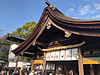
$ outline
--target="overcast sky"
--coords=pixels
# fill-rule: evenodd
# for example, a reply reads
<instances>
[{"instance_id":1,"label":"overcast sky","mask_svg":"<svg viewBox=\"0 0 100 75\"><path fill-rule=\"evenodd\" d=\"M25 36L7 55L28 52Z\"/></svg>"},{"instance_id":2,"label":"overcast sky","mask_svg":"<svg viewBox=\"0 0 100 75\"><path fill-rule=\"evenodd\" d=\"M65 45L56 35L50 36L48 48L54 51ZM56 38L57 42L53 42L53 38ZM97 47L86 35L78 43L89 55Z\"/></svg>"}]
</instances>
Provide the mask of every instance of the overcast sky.
<instances>
[{"instance_id":1,"label":"overcast sky","mask_svg":"<svg viewBox=\"0 0 100 75\"><path fill-rule=\"evenodd\" d=\"M42 14L43 10L47 5L45 4L45 0L0 0L0 29L3 29L2 34L1 36L7 34L7 33L11 33L17 29L18 27L22 27L26 22L34 21L38 23L39 20ZM72 18L81 19L100 19L100 0L48 0L48 1L61 11L64 15Z\"/></svg>"}]
</instances>

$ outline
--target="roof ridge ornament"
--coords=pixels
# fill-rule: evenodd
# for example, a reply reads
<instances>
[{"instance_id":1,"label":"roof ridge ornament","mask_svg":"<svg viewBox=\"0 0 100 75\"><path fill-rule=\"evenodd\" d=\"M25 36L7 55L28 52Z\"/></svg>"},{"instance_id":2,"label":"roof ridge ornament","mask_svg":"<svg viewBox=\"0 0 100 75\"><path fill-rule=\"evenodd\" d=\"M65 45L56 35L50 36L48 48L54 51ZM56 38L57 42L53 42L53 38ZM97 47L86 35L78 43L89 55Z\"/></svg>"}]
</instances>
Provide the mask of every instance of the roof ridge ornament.
<instances>
[{"instance_id":1,"label":"roof ridge ornament","mask_svg":"<svg viewBox=\"0 0 100 75\"><path fill-rule=\"evenodd\" d=\"M51 4L46 0L45 1L45 2L48 6L53 5Z\"/></svg>"},{"instance_id":2,"label":"roof ridge ornament","mask_svg":"<svg viewBox=\"0 0 100 75\"><path fill-rule=\"evenodd\" d=\"M51 10L56 10L55 6L51 4L46 0L45 1L45 3L51 8L53 9Z\"/></svg>"}]
</instances>

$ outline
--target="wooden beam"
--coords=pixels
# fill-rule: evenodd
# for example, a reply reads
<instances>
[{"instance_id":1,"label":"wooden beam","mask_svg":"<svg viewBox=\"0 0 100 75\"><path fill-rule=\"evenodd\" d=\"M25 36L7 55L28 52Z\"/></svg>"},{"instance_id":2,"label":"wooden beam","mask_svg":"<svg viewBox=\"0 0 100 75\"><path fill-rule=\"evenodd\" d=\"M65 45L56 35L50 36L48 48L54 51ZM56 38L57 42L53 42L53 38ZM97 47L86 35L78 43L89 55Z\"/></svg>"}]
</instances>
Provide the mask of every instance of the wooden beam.
<instances>
[{"instance_id":1,"label":"wooden beam","mask_svg":"<svg viewBox=\"0 0 100 75\"><path fill-rule=\"evenodd\" d=\"M79 71L79 75L84 75L83 62L82 55L82 53L79 47L78 49L78 53L80 57L79 56L78 63Z\"/></svg>"},{"instance_id":2,"label":"wooden beam","mask_svg":"<svg viewBox=\"0 0 100 75\"><path fill-rule=\"evenodd\" d=\"M34 53L28 52L24 52L24 53L32 55L34 55Z\"/></svg>"},{"instance_id":3,"label":"wooden beam","mask_svg":"<svg viewBox=\"0 0 100 75\"><path fill-rule=\"evenodd\" d=\"M43 64L43 69L42 71L43 73L46 68L46 52L44 52L44 56L43 61L44 59Z\"/></svg>"},{"instance_id":4,"label":"wooden beam","mask_svg":"<svg viewBox=\"0 0 100 75\"><path fill-rule=\"evenodd\" d=\"M55 47L57 48L53 47L55 48L42 49L40 50L45 51L51 51L63 49L74 48L79 47L86 43L84 40L83 42L82 42L78 44L69 45L65 46Z\"/></svg>"},{"instance_id":5,"label":"wooden beam","mask_svg":"<svg viewBox=\"0 0 100 75\"><path fill-rule=\"evenodd\" d=\"M83 57L100 57L100 54L96 54L94 55L83 55Z\"/></svg>"},{"instance_id":6,"label":"wooden beam","mask_svg":"<svg viewBox=\"0 0 100 75\"><path fill-rule=\"evenodd\" d=\"M46 46L47 45L41 42L36 42L36 44L43 46L45 49Z\"/></svg>"}]
</instances>

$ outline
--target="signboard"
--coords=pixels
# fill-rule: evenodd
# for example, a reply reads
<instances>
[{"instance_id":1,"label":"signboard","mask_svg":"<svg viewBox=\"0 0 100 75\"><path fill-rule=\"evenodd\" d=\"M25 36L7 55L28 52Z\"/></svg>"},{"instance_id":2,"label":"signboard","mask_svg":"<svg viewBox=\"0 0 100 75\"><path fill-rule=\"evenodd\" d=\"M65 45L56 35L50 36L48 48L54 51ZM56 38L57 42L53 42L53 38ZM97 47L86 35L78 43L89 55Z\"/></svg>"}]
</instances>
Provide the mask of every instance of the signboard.
<instances>
[{"instance_id":1,"label":"signboard","mask_svg":"<svg viewBox=\"0 0 100 75\"><path fill-rule=\"evenodd\" d=\"M87 58L83 58L83 64L100 64L100 57L89 57Z\"/></svg>"},{"instance_id":2,"label":"signboard","mask_svg":"<svg viewBox=\"0 0 100 75\"><path fill-rule=\"evenodd\" d=\"M23 65L28 66L26 65L31 65L31 63L21 62L19 60L17 67L22 67ZM9 66L7 67L16 67L16 62L9 62Z\"/></svg>"},{"instance_id":3,"label":"signboard","mask_svg":"<svg viewBox=\"0 0 100 75\"><path fill-rule=\"evenodd\" d=\"M60 50L47 52L46 61L61 61L74 60L78 60L78 50L79 49L76 48L72 49Z\"/></svg>"},{"instance_id":4,"label":"signboard","mask_svg":"<svg viewBox=\"0 0 100 75\"><path fill-rule=\"evenodd\" d=\"M43 60L34 60L34 64L43 64Z\"/></svg>"}]
</instances>

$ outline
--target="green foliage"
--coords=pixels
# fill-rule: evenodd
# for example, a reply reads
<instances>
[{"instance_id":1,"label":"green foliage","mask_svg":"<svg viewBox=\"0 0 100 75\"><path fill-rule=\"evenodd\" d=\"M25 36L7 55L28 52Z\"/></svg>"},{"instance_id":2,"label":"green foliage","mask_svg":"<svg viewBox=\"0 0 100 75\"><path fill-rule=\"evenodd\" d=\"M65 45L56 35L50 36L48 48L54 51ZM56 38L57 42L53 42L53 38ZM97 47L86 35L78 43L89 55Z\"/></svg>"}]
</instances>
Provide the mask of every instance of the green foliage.
<instances>
[{"instance_id":1,"label":"green foliage","mask_svg":"<svg viewBox=\"0 0 100 75\"><path fill-rule=\"evenodd\" d=\"M32 22L28 22L26 23L21 27L17 28L17 30L15 32L14 30L12 34L25 38L25 39L28 38L28 37L34 29L35 28L37 23L33 21Z\"/></svg>"},{"instance_id":2,"label":"green foliage","mask_svg":"<svg viewBox=\"0 0 100 75\"><path fill-rule=\"evenodd\" d=\"M33 21L32 22L28 22L21 27L17 28L17 30L12 32L12 34L22 37L26 39L31 33L36 26L37 23ZM7 62L8 62L8 55L10 47L10 45L14 43L14 42L6 40L6 35L2 37L0 37L0 60ZM26 62L30 61L32 59L28 57L24 57L22 56L19 58ZM2 30L3 29L0 29L0 33ZM18 43L17 42L17 44L18 44Z\"/></svg>"},{"instance_id":3,"label":"green foliage","mask_svg":"<svg viewBox=\"0 0 100 75\"><path fill-rule=\"evenodd\" d=\"M29 57L23 56L19 56L19 59L25 62L28 62L32 59Z\"/></svg>"},{"instance_id":4,"label":"green foliage","mask_svg":"<svg viewBox=\"0 0 100 75\"><path fill-rule=\"evenodd\" d=\"M22 27L17 28L17 30L12 32L12 34L19 36L26 39L27 37L28 39L28 37L32 32L36 26L38 24L36 22L32 21L33 22L29 22L25 23ZM19 59L25 62L27 62L31 60L31 58L23 56L20 56Z\"/></svg>"},{"instance_id":5,"label":"green foliage","mask_svg":"<svg viewBox=\"0 0 100 75\"><path fill-rule=\"evenodd\" d=\"M10 47L10 46L12 42L9 41L5 39L7 37L5 36L1 37L0 38L0 60L7 62L8 62L8 55Z\"/></svg>"}]
</instances>

